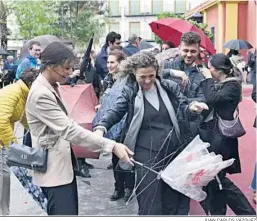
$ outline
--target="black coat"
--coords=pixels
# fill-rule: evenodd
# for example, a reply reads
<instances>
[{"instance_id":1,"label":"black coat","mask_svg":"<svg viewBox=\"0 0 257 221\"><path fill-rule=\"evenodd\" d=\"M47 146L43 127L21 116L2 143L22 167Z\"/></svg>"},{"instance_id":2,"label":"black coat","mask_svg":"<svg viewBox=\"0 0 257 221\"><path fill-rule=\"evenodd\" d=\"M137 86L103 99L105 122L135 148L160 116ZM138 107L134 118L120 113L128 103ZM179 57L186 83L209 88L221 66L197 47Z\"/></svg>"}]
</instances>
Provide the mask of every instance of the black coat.
<instances>
[{"instance_id":1,"label":"black coat","mask_svg":"<svg viewBox=\"0 0 257 221\"><path fill-rule=\"evenodd\" d=\"M238 149L238 139L233 139L225 137L219 132L217 122L217 117L216 112L223 120L230 120L234 119L233 115L241 99L241 84L236 81L229 81L224 83L222 87L217 88L213 79L205 79L201 84L206 100L207 105L212 109L214 109L214 116L213 120L207 122L200 125L200 136L202 140L211 144L210 151L222 155L224 160L234 158L235 160L234 164L225 170L226 172L231 173L240 173L241 169L239 156ZM207 116L209 112L204 114Z\"/></svg>"},{"instance_id":2,"label":"black coat","mask_svg":"<svg viewBox=\"0 0 257 221\"><path fill-rule=\"evenodd\" d=\"M124 126L121 138L121 142L124 140L130 124L133 118L134 114L134 104L137 93L139 88L134 75L129 76L120 96L117 99L115 103L112 108L107 111L102 117L98 124L95 126L104 126L108 130L114 125L120 121L127 112L127 117ZM189 127L188 120L195 120L198 114L192 113L189 111L187 99L183 95L180 91L180 88L178 84L172 81L168 80L162 80L159 78L161 85L166 91L175 110L178 119L181 132L181 142L185 143L193 137L188 137L189 133Z\"/></svg>"}]
</instances>

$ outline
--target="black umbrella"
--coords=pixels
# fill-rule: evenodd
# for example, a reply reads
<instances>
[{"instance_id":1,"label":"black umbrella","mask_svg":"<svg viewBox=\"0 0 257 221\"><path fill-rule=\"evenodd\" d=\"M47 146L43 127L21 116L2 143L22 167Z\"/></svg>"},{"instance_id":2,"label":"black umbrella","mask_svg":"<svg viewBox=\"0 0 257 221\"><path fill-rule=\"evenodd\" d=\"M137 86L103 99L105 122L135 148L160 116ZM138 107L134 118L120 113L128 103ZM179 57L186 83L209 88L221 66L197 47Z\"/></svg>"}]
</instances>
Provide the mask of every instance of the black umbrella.
<instances>
[{"instance_id":1,"label":"black umbrella","mask_svg":"<svg viewBox=\"0 0 257 221\"><path fill-rule=\"evenodd\" d=\"M251 44L248 42L244 40L236 39L234 40L232 40L225 43L224 46L226 48L235 50L248 49L253 48Z\"/></svg>"},{"instance_id":2,"label":"black umbrella","mask_svg":"<svg viewBox=\"0 0 257 221\"><path fill-rule=\"evenodd\" d=\"M84 76L84 74L88 69L90 65L90 56L93 44L94 34L94 32L91 37L86 51L83 58L80 69L80 77L83 78Z\"/></svg>"},{"instance_id":3,"label":"black umbrella","mask_svg":"<svg viewBox=\"0 0 257 221\"><path fill-rule=\"evenodd\" d=\"M76 84L79 79L84 80L85 78L85 73L90 69L91 65L91 61L90 56L93 44L94 34L94 32L91 37L86 51L83 57L83 59L80 66L80 75L79 77L75 77L71 82L71 85L72 87Z\"/></svg>"},{"instance_id":4,"label":"black umbrella","mask_svg":"<svg viewBox=\"0 0 257 221\"><path fill-rule=\"evenodd\" d=\"M4 50L4 49L0 47L0 55L9 55L9 53Z\"/></svg>"},{"instance_id":5,"label":"black umbrella","mask_svg":"<svg viewBox=\"0 0 257 221\"><path fill-rule=\"evenodd\" d=\"M36 41L40 43L41 45L42 52L47 46L47 45L53 42L60 42L60 39L58 37L51 35L40 35L42 36L38 36L28 41L23 45L20 51L20 57L23 58L26 56L27 56L28 52L28 48L29 44L30 41Z\"/></svg>"}]
</instances>

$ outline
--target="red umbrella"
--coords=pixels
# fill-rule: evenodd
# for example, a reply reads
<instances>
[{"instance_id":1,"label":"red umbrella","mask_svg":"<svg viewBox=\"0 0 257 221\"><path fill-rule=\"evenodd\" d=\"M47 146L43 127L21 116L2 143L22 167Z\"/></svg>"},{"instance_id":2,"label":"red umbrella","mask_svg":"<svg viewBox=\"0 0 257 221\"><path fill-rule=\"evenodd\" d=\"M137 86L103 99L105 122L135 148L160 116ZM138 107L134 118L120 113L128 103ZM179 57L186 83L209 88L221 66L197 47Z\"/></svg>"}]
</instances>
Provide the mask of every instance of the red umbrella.
<instances>
[{"instance_id":1,"label":"red umbrella","mask_svg":"<svg viewBox=\"0 0 257 221\"><path fill-rule=\"evenodd\" d=\"M79 125L88 130L92 130L92 122L96 114L95 110L95 106L98 104L98 100L95 94L93 86L90 84L85 84L81 85L76 85L72 87L65 85L60 86L60 93L68 110L70 115ZM73 145L73 149L74 153L77 158L88 158L99 159L99 153L95 153L87 150L86 148Z\"/></svg>"},{"instance_id":2,"label":"red umbrella","mask_svg":"<svg viewBox=\"0 0 257 221\"><path fill-rule=\"evenodd\" d=\"M217 52L216 51L213 44L209 38L205 35L205 33L194 25L182 19L174 18L165 18L152 22L149 24L153 32L160 38L164 41L169 41L173 43L177 46L179 46L181 37L184 32L188 32L190 31L195 32L200 35L201 39L201 47L205 48L210 54L214 54Z\"/></svg>"}]
</instances>

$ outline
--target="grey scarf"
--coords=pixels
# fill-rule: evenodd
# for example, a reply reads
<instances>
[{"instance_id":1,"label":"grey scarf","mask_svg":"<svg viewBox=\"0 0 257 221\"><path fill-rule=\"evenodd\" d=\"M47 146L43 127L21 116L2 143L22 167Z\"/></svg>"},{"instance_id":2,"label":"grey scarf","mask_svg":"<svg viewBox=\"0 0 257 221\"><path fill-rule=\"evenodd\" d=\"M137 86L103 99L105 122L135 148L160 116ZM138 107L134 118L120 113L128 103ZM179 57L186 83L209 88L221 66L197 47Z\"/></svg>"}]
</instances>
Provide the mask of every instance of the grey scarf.
<instances>
[{"instance_id":1,"label":"grey scarf","mask_svg":"<svg viewBox=\"0 0 257 221\"><path fill-rule=\"evenodd\" d=\"M124 141L124 145L128 146L134 153L137 140L137 137L143 120L144 114L144 100L142 88L139 85L139 90L135 99L134 110L134 114ZM161 97L168 111L171 120L175 131L178 138L180 137L180 131L179 127L178 122L174 108L166 92L161 85L159 81L159 80L156 79L156 84L159 91ZM131 169L130 165L119 160L119 164L122 169L127 170Z\"/></svg>"}]
</instances>

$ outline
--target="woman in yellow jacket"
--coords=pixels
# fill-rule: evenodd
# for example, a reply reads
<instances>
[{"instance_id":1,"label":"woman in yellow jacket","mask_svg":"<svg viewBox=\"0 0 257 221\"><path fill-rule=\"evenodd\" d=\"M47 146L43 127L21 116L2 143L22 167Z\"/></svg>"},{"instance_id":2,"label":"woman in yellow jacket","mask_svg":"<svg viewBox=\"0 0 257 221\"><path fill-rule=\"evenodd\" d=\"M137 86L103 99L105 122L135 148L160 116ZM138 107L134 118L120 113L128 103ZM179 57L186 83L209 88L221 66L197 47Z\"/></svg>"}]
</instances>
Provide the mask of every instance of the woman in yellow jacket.
<instances>
[{"instance_id":1,"label":"woman in yellow jacket","mask_svg":"<svg viewBox=\"0 0 257 221\"><path fill-rule=\"evenodd\" d=\"M14 126L15 122L21 121L21 124L26 128L28 128L25 115L25 106L30 87L38 75L38 71L35 69L26 69L21 75L20 80L13 84L9 85L5 87L0 90L0 215L9 215L10 191L10 171L6 163L7 151L9 146L11 142L17 142L14 132Z\"/></svg>"}]
</instances>

